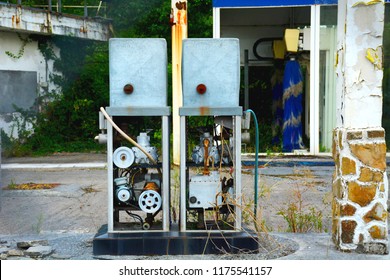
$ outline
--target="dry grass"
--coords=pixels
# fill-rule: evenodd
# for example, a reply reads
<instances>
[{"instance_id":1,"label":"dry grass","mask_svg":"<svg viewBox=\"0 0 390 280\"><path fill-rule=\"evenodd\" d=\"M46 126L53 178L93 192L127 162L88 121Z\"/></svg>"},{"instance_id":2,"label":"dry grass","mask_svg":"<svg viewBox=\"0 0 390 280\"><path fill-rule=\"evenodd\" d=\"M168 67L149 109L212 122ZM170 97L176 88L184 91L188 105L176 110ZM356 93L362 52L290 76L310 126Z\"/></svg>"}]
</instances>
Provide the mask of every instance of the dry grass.
<instances>
[{"instance_id":1,"label":"dry grass","mask_svg":"<svg viewBox=\"0 0 390 280\"><path fill-rule=\"evenodd\" d=\"M83 192L83 194L87 194L91 193L100 192L99 190L95 189L93 185L89 185L91 186L81 187L81 189Z\"/></svg>"},{"instance_id":2,"label":"dry grass","mask_svg":"<svg viewBox=\"0 0 390 280\"><path fill-rule=\"evenodd\" d=\"M52 189L60 185L59 183L34 183L31 182L27 183L18 184L12 183L10 184L4 189L9 190L37 190L48 189Z\"/></svg>"}]
</instances>

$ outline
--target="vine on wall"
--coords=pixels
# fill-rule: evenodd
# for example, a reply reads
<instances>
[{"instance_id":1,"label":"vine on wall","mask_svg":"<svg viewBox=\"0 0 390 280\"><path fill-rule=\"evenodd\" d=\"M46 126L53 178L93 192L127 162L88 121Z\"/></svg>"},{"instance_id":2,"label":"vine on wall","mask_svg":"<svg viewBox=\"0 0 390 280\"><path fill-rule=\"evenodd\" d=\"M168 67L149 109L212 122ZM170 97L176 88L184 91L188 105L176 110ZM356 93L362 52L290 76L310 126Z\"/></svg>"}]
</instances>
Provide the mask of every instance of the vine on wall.
<instances>
[{"instance_id":1,"label":"vine on wall","mask_svg":"<svg viewBox=\"0 0 390 280\"><path fill-rule=\"evenodd\" d=\"M20 59L24 54L25 48L27 45L27 44L32 42L33 40L28 36L25 38L24 38L18 33L17 35L20 40L22 43L22 44L17 54L15 54L9 51L5 51L5 54L14 59Z\"/></svg>"}]
</instances>

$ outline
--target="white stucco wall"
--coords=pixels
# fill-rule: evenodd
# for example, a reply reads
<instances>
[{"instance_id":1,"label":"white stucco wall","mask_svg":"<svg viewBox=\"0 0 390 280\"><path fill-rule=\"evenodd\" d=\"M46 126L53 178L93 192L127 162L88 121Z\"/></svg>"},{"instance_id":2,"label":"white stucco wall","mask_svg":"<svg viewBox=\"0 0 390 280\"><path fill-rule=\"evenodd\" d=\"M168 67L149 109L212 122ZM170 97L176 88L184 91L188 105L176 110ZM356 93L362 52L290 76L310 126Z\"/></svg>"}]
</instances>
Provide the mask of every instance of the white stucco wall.
<instances>
[{"instance_id":1,"label":"white stucco wall","mask_svg":"<svg viewBox=\"0 0 390 280\"><path fill-rule=\"evenodd\" d=\"M37 92L37 96L42 96L46 92L56 90L55 86L51 81L50 83L49 75L53 70L53 61L46 61L38 48L38 42L34 41L28 42L24 48L23 55L19 58L13 58L6 54L6 52L10 52L16 56L23 45L23 41L19 38L17 33L1 31L0 34L0 70L23 71L33 71L37 73L37 85L30 85L36 88ZM15 137L19 136L15 127L15 123L10 121L19 115L15 113L0 114L0 128L9 135ZM26 38L28 34L20 34L21 38ZM0 100L0 102L5 102L4 100ZM54 51L58 54L58 50Z\"/></svg>"}]
</instances>

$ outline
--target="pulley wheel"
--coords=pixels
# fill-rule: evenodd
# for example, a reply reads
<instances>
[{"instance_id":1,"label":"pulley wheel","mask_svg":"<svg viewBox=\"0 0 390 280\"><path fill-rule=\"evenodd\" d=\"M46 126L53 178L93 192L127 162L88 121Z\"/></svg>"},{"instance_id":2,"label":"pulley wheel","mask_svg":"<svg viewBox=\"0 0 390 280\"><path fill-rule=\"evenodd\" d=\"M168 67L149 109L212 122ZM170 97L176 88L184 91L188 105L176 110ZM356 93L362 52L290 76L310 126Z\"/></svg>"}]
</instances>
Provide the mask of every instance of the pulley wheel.
<instances>
[{"instance_id":1,"label":"pulley wheel","mask_svg":"<svg viewBox=\"0 0 390 280\"><path fill-rule=\"evenodd\" d=\"M134 152L129 148L124 146L116 149L113 154L113 161L116 166L120 168L127 168L131 166L134 162L135 157L134 154Z\"/></svg>"},{"instance_id":2,"label":"pulley wheel","mask_svg":"<svg viewBox=\"0 0 390 280\"><path fill-rule=\"evenodd\" d=\"M117 199L122 202L127 202L131 197L131 193L129 189L125 187L122 187L118 189L116 193Z\"/></svg>"},{"instance_id":3,"label":"pulley wheel","mask_svg":"<svg viewBox=\"0 0 390 280\"><path fill-rule=\"evenodd\" d=\"M147 191L142 192L138 200L139 206L141 210L147 213L154 213L158 211L161 207L162 203L162 199L159 193L155 191L151 190L147 190Z\"/></svg>"}]
</instances>

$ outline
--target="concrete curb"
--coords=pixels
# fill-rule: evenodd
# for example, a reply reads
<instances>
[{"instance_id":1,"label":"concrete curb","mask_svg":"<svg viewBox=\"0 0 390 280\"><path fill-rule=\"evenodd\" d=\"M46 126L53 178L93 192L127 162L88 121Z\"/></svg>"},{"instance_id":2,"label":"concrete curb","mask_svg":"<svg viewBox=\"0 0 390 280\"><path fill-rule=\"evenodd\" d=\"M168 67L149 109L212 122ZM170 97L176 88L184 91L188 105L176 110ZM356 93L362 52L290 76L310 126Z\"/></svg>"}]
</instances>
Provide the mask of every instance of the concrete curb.
<instances>
[{"instance_id":1,"label":"concrete curb","mask_svg":"<svg viewBox=\"0 0 390 280\"><path fill-rule=\"evenodd\" d=\"M85 163L32 163L24 164L16 163L2 164L1 167L3 169L53 169L60 168L58 169L71 168L106 168L107 164L102 162L103 163L93 162Z\"/></svg>"}]
</instances>

